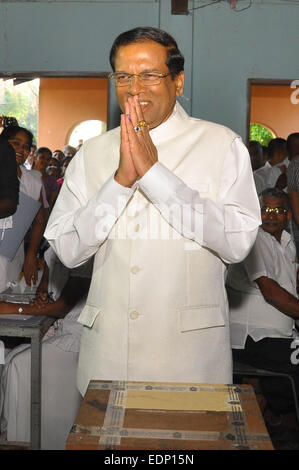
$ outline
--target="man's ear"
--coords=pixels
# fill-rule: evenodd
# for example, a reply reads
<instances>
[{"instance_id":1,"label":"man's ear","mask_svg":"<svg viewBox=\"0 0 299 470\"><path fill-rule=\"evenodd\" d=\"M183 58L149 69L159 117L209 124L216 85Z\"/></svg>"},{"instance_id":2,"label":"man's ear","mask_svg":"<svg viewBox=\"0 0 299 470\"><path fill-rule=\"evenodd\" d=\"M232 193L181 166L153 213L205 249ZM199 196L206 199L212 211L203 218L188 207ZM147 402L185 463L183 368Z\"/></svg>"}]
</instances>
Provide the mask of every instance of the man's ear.
<instances>
[{"instance_id":1,"label":"man's ear","mask_svg":"<svg viewBox=\"0 0 299 470\"><path fill-rule=\"evenodd\" d=\"M181 71L177 76L175 79L176 85L176 96L180 96L183 94L184 88L184 71Z\"/></svg>"}]
</instances>

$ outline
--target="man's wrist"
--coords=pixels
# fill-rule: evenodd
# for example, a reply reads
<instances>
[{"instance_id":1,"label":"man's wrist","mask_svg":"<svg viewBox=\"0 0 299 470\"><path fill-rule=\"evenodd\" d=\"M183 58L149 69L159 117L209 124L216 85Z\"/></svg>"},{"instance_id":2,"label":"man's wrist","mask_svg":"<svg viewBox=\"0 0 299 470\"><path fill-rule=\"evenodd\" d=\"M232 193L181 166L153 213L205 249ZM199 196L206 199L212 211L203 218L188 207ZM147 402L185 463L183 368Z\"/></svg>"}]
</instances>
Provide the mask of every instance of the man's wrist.
<instances>
[{"instance_id":1,"label":"man's wrist","mask_svg":"<svg viewBox=\"0 0 299 470\"><path fill-rule=\"evenodd\" d=\"M122 177L123 176L119 174L118 170L117 170L114 175L114 179L116 182L122 186L130 188L136 182L134 181L130 181L126 178Z\"/></svg>"}]
</instances>

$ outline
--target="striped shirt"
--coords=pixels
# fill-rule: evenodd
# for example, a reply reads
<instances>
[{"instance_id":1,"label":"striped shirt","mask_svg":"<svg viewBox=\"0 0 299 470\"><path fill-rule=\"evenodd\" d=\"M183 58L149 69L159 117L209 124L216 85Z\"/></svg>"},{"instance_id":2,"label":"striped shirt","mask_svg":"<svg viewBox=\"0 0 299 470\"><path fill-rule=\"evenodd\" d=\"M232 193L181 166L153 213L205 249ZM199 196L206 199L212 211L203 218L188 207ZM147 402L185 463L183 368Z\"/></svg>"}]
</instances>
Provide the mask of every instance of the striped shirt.
<instances>
[{"instance_id":1,"label":"striped shirt","mask_svg":"<svg viewBox=\"0 0 299 470\"><path fill-rule=\"evenodd\" d=\"M289 165L287 169L287 179L288 193L292 190L299 192L299 155L296 155L296 156L292 158Z\"/></svg>"}]
</instances>

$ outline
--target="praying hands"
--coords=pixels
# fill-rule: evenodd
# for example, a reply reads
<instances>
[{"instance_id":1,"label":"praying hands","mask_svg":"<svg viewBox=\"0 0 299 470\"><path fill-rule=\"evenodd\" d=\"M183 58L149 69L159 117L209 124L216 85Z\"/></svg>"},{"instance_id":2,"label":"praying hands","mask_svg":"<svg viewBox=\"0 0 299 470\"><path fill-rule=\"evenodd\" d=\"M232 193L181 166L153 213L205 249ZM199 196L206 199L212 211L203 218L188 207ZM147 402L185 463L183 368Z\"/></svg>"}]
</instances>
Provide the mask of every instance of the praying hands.
<instances>
[{"instance_id":1,"label":"praying hands","mask_svg":"<svg viewBox=\"0 0 299 470\"><path fill-rule=\"evenodd\" d=\"M157 150L153 143L149 133L149 127L144 119L141 107L137 96L129 97L125 105L125 114L121 114L121 136L120 157L119 166L115 175L115 180L120 184L128 187L132 186L137 179L140 178L158 161Z\"/></svg>"}]
</instances>

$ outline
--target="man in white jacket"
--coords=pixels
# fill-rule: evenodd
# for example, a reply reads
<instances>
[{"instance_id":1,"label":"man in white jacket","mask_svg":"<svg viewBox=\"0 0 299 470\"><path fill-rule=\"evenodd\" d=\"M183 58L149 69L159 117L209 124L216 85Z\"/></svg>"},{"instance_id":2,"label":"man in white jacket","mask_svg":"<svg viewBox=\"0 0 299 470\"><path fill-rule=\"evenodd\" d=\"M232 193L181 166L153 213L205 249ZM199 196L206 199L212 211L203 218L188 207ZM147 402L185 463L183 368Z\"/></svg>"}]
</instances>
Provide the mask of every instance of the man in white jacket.
<instances>
[{"instance_id":1,"label":"man in white jacket","mask_svg":"<svg viewBox=\"0 0 299 470\"><path fill-rule=\"evenodd\" d=\"M95 254L93 277L86 306L78 319L84 326L81 344L78 374L78 387L83 395L91 379L228 383L232 381L231 356L227 303L224 281L227 264L241 261L246 256L254 242L260 222L259 206L247 149L236 134L226 127L189 117L175 99L182 94L184 85L184 59L175 41L168 33L155 28L143 27L123 33L115 40L110 55L117 98L122 111L121 126L84 143L69 166L61 192L51 215L45 235L63 262L70 267L78 266Z\"/></svg>"}]
</instances>

